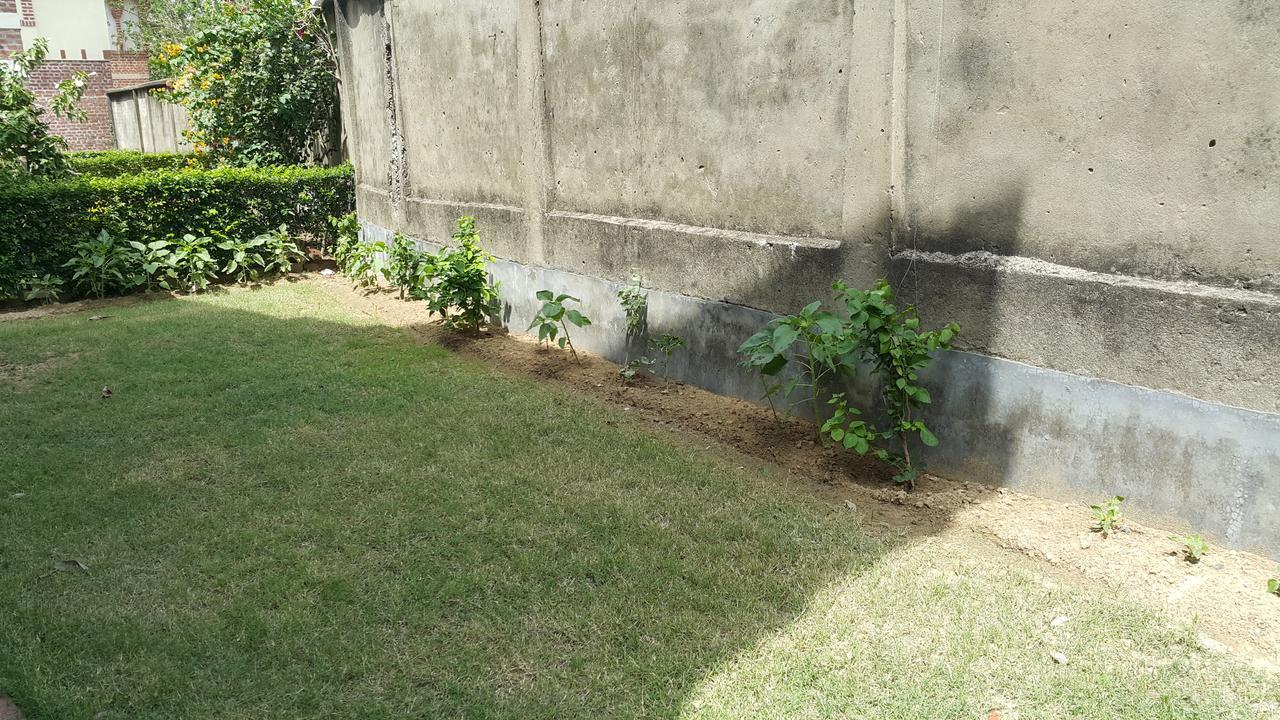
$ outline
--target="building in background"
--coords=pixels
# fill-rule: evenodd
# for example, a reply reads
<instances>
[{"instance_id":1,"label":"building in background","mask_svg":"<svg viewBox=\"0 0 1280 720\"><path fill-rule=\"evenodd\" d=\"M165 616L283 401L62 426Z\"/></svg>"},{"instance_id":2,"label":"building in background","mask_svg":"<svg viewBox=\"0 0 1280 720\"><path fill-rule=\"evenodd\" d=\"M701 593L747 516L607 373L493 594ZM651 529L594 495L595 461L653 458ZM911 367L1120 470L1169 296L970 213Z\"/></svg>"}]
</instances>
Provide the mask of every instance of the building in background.
<instances>
[{"instance_id":1,"label":"building in background","mask_svg":"<svg viewBox=\"0 0 1280 720\"><path fill-rule=\"evenodd\" d=\"M34 73L32 90L43 100L51 96L58 82L81 69L91 76L81 107L89 114L86 122L74 122L51 117L50 130L66 138L72 150L110 149L115 146L106 92L111 89L141 84L149 79L146 54L132 46L123 29L136 14L134 0L127 0L118 7L104 0L0 0L0 56L4 57L30 47L39 36L47 39L49 46L48 60Z\"/></svg>"}]
</instances>

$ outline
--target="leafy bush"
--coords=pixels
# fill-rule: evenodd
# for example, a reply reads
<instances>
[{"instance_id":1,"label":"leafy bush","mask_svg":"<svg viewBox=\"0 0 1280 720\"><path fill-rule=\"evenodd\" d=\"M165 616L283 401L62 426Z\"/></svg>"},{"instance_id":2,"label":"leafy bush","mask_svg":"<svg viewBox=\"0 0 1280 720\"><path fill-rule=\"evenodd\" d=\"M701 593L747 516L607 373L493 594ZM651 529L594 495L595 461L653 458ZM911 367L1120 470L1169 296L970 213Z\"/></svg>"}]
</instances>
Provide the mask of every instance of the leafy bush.
<instances>
[{"instance_id":1,"label":"leafy bush","mask_svg":"<svg viewBox=\"0 0 1280 720\"><path fill-rule=\"evenodd\" d=\"M375 287L384 281L391 281L391 272L387 260L389 249L384 241L378 240L357 242L350 251L347 274L362 287Z\"/></svg>"},{"instance_id":2,"label":"leafy bush","mask_svg":"<svg viewBox=\"0 0 1280 720\"><path fill-rule=\"evenodd\" d=\"M218 263L212 256L211 251L214 246L214 240L207 236L198 237L188 233L175 243L172 255L172 266L174 271L175 289L190 293L206 290L209 284L217 279Z\"/></svg>"},{"instance_id":3,"label":"leafy bush","mask_svg":"<svg viewBox=\"0 0 1280 720\"><path fill-rule=\"evenodd\" d=\"M336 61L321 18L306 0L244 0L214 4L210 13L204 15L196 32L179 43L170 43L151 59L162 76L173 78L168 89L157 94L163 99L183 105L190 115L191 130L187 132L197 151L234 164L259 166L307 162L311 157L311 145L333 121L337 94Z\"/></svg>"},{"instance_id":4,"label":"leafy bush","mask_svg":"<svg viewBox=\"0 0 1280 720\"><path fill-rule=\"evenodd\" d=\"M46 110L29 88L32 73L44 63L48 49L47 39L37 37L31 47L0 62L0 176L9 175L61 176L68 172L69 166L65 153L67 146L65 139L51 133L44 115ZM87 76L83 71L59 83L47 104L55 115L74 120L85 120L86 112L75 107L87 88Z\"/></svg>"},{"instance_id":5,"label":"leafy bush","mask_svg":"<svg viewBox=\"0 0 1280 720\"><path fill-rule=\"evenodd\" d=\"M62 275L62 267L72 254L72 245L105 231L125 244L179 238L189 233L219 242L257 236L284 225L293 236L324 242L334 235L326 217L346 213L352 205L352 174L349 166L337 168L193 169L104 178L92 177L0 183L0 292L12 297L21 278L49 274Z\"/></svg>"},{"instance_id":6,"label":"leafy bush","mask_svg":"<svg viewBox=\"0 0 1280 720\"><path fill-rule=\"evenodd\" d=\"M349 269L353 260L359 240L359 222L355 211L339 216L329 216L327 220L333 231L335 239L333 254L333 258L340 272L349 275ZM322 243L321 252L328 250Z\"/></svg>"},{"instance_id":7,"label":"leafy bush","mask_svg":"<svg viewBox=\"0 0 1280 720\"><path fill-rule=\"evenodd\" d=\"M148 293L158 288L169 290L173 289L171 281L176 279L176 272L173 266L172 242L168 240L157 240L145 244L138 241L129 241L130 246L136 251L135 266L137 270L133 286L142 286Z\"/></svg>"},{"instance_id":8,"label":"leafy bush","mask_svg":"<svg viewBox=\"0 0 1280 720\"><path fill-rule=\"evenodd\" d=\"M302 257L295 241L290 239L285 228L281 227L277 229L257 236L246 241L228 240L217 244L218 248L228 253L222 272L227 274L238 282L257 281L261 275L274 272L289 273L294 263Z\"/></svg>"},{"instance_id":9,"label":"leafy bush","mask_svg":"<svg viewBox=\"0 0 1280 720\"><path fill-rule=\"evenodd\" d=\"M209 166L209 158L188 153L146 153L130 150L107 150L105 151L87 151L68 153L67 159L73 172L84 176L101 177L110 177L162 170L172 171Z\"/></svg>"},{"instance_id":10,"label":"leafy bush","mask_svg":"<svg viewBox=\"0 0 1280 720\"><path fill-rule=\"evenodd\" d=\"M499 307L498 285L489 280L487 266L494 258L480 247L474 217L464 216L458 220L457 229L451 236L457 247L446 247L428 260L428 271L423 283L414 293L414 298L426 300L430 312L440 314L446 327L477 332L487 319L497 314Z\"/></svg>"},{"instance_id":11,"label":"leafy bush","mask_svg":"<svg viewBox=\"0 0 1280 720\"><path fill-rule=\"evenodd\" d=\"M1121 512L1120 507L1125 498L1118 495L1112 498L1091 506L1091 512L1094 519L1093 530L1107 537L1124 525L1125 519Z\"/></svg>"},{"instance_id":12,"label":"leafy bush","mask_svg":"<svg viewBox=\"0 0 1280 720\"><path fill-rule=\"evenodd\" d=\"M133 268L137 260L130 246L112 237L107 231L102 230L95 239L77 242L72 247L72 256L63 264L71 273L71 280L79 292L99 298L108 294L124 292L135 286Z\"/></svg>"},{"instance_id":13,"label":"leafy bush","mask_svg":"<svg viewBox=\"0 0 1280 720\"><path fill-rule=\"evenodd\" d=\"M836 376L853 375L853 353L858 339L849 336L845 323L837 316L821 309L821 301L814 301L796 314L775 319L745 341L737 351L747 356L742 365L756 370L760 375L764 391L763 396L776 411L775 397L780 398L788 409L798 402L790 399L797 389L805 389L815 415L820 411L820 396L825 383ZM784 380L778 379L784 369L793 362L800 366L800 373Z\"/></svg>"},{"instance_id":14,"label":"leafy bush","mask_svg":"<svg viewBox=\"0 0 1280 720\"><path fill-rule=\"evenodd\" d=\"M575 360L579 360L571 341L566 321L578 327L584 327L591 324L590 319L577 310L565 307L567 302L580 302L578 298L565 294L556 295L551 290L537 290L536 297L543 305L528 328L538 327L538 341L547 343L548 347L555 341L562 350L567 346Z\"/></svg>"},{"instance_id":15,"label":"leafy bush","mask_svg":"<svg viewBox=\"0 0 1280 720\"><path fill-rule=\"evenodd\" d=\"M919 382L919 374L931 363L936 350L949 348L951 340L959 331L959 325L951 323L936 331L922 332L916 309L912 306L900 309L893 304L894 294L886 281L881 280L868 292L853 289L842 283L836 283L837 299L844 302L849 319L848 334L857 339L856 350L863 364L868 365L880 380L880 393L888 424L879 433L880 439L900 441L901 454L881 449L876 451L877 457L892 464L899 470L895 481L913 484L919 470L911 459L908 439L915 432L925 446L937 446L937 439L921 420L912 416L922 407L931 403L931 396ZM844 397L834 400L837 410L848 409ZM855 444L862 444L855 436ZM842 440L831 434L833 440Z\"/></svg>"},{"instance_id":16,"label":"leafy bush","mask_svg":"<svg viewBox=\"0 0 1280 720\"><path fill-rule=\"evenodd\" d=\"M934 351L948 348L959 327L953 323L937 331L921 332L914 307L896 308L890 286L881 279L871 291L856 291L839 282L833 286L847 313L842 316L822 309L820 300L809 304L798 313L775 319L745 341L738 351L746 356L742 364L759 372L764 389L764 396L776 410L775 397L793 405L792 395L801 388L821 422L821 394L830 391L837 380L853 376L860 365L868 368L879 381L884 422L877 425L861 418L862 411L849 405L845 394L834 394L829 401L834 413L819 425L819 437L827 437L860 454L870 453L897 468L896 481L912 485L920 470L910 457L909 436L915 432L925 445L937 445L937 439L913 413L932 398L919 383L918 374L931 362ZM899 440L902 454L876 444L880 441L890 441ZM799 372L784 380L782 371L790 364L799 365Z\"/></svg>"},{"instance_id":17,"label":"leafy bush","mask_svg":"<svg viewBox=\"0 0 1280 720\"><path fill-rule=\"evenodd\" d=\"M411 241L401 233L395 233L388 255L389 264L388 276L391 283L399 289L399 297L403 299L424 283L431 272L434 256L421 250Z\"/></svg>"},{"instance_id":18,"label":"leafy bush","mask_svg":"<svg viewBox=\"0 0 1280 720\"><path fill-rule=\"evenodd\" d=\"M57 302L60 298L65 281L59 276L46 274L42 276L33 276L24 280L22 287L22 299L27 302L40 301L44 303L50 303Z\"/></svg>"}]
</instances>

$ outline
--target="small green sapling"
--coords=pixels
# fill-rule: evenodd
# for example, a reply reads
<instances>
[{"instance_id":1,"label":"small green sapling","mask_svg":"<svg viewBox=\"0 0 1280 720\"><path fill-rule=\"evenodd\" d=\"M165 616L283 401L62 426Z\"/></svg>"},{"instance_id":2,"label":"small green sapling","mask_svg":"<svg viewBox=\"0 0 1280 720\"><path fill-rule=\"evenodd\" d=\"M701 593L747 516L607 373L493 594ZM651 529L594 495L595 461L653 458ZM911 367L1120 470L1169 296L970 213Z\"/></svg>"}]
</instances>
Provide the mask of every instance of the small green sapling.
<instances>
[{"instance_id":1,"label":"small green sapling","mask_svg":"<svg viewBox=\"0 0 1280 720\"><path fill-rule=\"evenodd\" d=\"M1198 563L1209 550L1209 546L1202 536L1195 534L1189 534L1181 536L1171 536L1170 539L1180 542L1183 546L1183 553L1186 560L1191 563Z\"/></svg>"},{"instance_id":2,"label":"small green sapling","mask_svg":"<svg viewBox=\"0 0 1280 720\"><path fill-rule=\"evenodd\" d=\"M1125 518L1121 512L1120 507L1124 500L1123 496L1116 495L1112 498L1091 506L1091 512L1094 519L1093 530L1100 533L1105 537L1109 536L1124 524Z\"/></svg>"},{"instance_id":3,"label":"small green sapling","mask_svg":"<svg viewBox=\"0 0 1280 720\"><path fill-rule=\"evenodd\" d=\"M565 304L569 302L580 303L579 299L566 294L555 295L552 291L543 289L536 293L536 298L544 303L528 329L538 328L538 342L546 342L549 347L552 342L556 342L562 350L567 346L576 362L578 357L571 341L567 323L571 323L578 327L584 327L591 324L591 320L576 309L567 308Z\"/></svg>"}]
</instances>

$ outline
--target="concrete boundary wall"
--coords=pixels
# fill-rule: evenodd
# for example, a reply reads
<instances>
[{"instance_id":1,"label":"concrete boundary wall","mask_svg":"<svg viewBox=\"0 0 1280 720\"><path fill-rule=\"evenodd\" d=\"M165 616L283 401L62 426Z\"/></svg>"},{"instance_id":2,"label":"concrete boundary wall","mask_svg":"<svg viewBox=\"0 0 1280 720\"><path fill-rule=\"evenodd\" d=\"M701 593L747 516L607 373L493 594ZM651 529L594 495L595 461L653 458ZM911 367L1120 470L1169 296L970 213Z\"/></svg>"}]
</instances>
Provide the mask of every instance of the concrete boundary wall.
<instances>
[{"instance_id":1,"label":"concrete boundary wall","mask_svg":"<svg viewBox=\"0 0 1280 720\"><path fill-rule=\"evenodd\" d=\"M1014 0L924 6L892 0L673 0L661 4L632 0L333 0L328 7L338 38L344 85L342 99L363 223L438 243L463 213L477 216L486 247L499 257L515 319L522 306L516 292L559 279L593 300L586 311L601 318L617 306L606 290L637 272L692 342L687 380L720 392L749 397L732 351L762 320L828 297L836 279L864 288L885 277L930 325L960 322L959 352L940 360L933 384L943 441L931 470L1078 500L1125 494L1133 504L1206 530L1230 545L1279 554L1277 458L1280 453L1280 192L1280 25L1232 0L1173 6L1148 0L1028 7ZM617 358L605 337L605 323L584 335L585 346Z\"/></svg>"}]
</instances>

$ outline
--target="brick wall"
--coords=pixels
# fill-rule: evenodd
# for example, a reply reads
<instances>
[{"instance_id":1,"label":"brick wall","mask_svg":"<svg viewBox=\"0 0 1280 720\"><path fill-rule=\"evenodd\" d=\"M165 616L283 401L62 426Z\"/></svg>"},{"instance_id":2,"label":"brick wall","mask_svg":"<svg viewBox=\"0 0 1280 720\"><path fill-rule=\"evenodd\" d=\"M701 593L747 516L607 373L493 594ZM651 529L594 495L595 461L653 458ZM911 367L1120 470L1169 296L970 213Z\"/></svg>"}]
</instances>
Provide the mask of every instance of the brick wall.
<instances>
[{"instance_id":1,"label":"brick wall","mask_svg":"<svg viewBox=\"0 0 1280 720\"><path fill-rule=\"evenodd\" d=\"M7 13L16 13L18 12L16 0L0 0L0 14Z\"/></svg>"},{"instance_id":2,"label":"brick wall","mask_svg":"<svg viewBox=\"0 0 1280 720\"><path fill-rule=\"evenodd\" d=\"M118 88L141 84L150 80L150 73L146 53L142 51L129 51L107 50L103 52L104 58L110 62L112 80L112 88Z\"/></svg>"},{"instance_id":3,"label":"brick wall","mask_svg":"<svg viewBox=\"0 0 1280 720\"><path fill-rule=\"evenodd\" d=\"M106 92L113 84L110 60L65 60L49 59L33 73L30 83L30 88L42 102L51 97L58 83L80 70L90 74L88 87L79 106L89 114L86 122L76 122L56 117L51 112L44 115L49 121L51 132L63 136L72 150L91 150L112 149L113 141Z\"/></svg>"},{"instance_id":4,"label":"brick wall","mask_svg":"<svg viewBox=\"0 0 1280 720\"><path fill-rule=\"evenodd\" d=\"M8 28L4 29L0 29L0 58L6 59L16 52L20 52L23 48L21 34L21 30L16 28ZM4 1L0 0L0 4ZM0 12L4 11L0 8Z\"/></svg>"}]
</instances>

